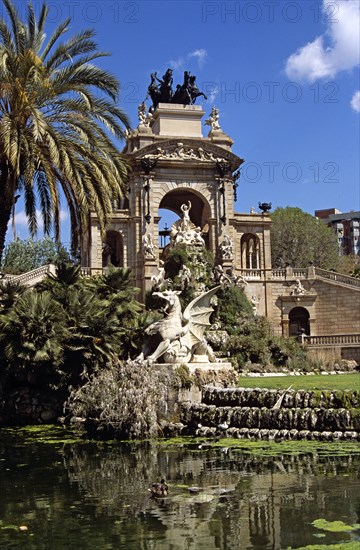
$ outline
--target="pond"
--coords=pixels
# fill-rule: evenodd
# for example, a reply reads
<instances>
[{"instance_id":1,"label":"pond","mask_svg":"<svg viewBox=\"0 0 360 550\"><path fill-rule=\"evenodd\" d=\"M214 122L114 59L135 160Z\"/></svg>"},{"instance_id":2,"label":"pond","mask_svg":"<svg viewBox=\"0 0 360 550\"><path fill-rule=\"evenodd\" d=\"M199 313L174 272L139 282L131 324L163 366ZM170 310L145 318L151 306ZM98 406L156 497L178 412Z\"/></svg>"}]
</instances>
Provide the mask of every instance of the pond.
<instances>
[{"instance_id":1,"label":"pond","mask_svg":"<svg viewBox=\"0 0 360 550\"><path fill-rule=\"evenodd\" d=\"M166 550L189 549L247 549L252 550L309 548L354 550L360 548L360 450L357 444L321 444L313 442L286 443L182 440L172 440L149 443L97 443L72 440L59 429L3 429L0 434L0 550L63 550L162 549ZM169 495L165 498L150 498L148 488L163 476L169 484ZM194 485L200 490L194 493L188 490Z\"/></svg>"}]
</instances>

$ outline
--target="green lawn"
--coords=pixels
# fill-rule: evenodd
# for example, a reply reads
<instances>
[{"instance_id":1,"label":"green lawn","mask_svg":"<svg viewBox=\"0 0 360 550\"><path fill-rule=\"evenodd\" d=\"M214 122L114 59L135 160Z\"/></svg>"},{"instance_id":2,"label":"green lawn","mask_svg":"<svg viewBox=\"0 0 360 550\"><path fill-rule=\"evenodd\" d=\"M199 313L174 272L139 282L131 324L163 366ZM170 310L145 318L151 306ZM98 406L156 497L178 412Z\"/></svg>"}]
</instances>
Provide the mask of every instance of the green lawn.
<instances>
[{"instance_id":1,"label":"green lawn","mask_svg":"<svg viewBox=\"0 0 360 550\"><path fill-rule=\"evenodd\" d=\"M282 376L278 377L275 376L259 377L254 378L239 376L239 386L247 388L285 389L292 385L292 389L316 390L355 390L360 391L360 373L355 374L323 375Z\"/></svg>"}]
</instances>

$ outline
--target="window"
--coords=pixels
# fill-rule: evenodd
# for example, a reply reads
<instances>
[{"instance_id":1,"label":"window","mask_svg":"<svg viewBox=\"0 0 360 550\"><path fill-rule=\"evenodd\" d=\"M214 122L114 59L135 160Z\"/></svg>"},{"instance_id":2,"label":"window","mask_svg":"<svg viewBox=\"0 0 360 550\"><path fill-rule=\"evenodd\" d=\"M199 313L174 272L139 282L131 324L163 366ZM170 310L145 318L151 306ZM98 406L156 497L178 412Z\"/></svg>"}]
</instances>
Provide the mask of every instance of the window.
<instances>
[{"instance_id":1,"label":"window","mask_svg":"<svg viewBox=\"0 0 360 550\"><path fill-rule=\"evenodd\" d=\"M244 234L241 239L241 261L243 269L260 269L260 243L259 239L256 235L252 234Z\"/></svg>"}]
</instances>

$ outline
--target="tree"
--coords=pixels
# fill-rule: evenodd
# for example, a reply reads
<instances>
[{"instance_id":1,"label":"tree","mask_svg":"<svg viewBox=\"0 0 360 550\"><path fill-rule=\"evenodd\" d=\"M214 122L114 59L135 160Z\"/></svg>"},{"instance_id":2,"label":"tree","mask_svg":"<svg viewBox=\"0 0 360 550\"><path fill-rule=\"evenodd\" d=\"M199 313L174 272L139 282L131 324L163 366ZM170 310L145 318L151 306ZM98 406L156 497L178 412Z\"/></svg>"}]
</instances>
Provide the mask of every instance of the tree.
<instances>
[{"instance_id":1,"label":"tree","mask_svg":"<svg viewBox=\"0 0 360 550\"><path fill-rule=\"evenodd\" d=\"M65 322L66 316L63 307L53 300L49 293L45 292L40 294L28 291L18 298L13 307L0 316L0 347L11 374L15 379L26 380L40 385L57 384L61 378L61 367L64 357L64 348L63 343L67 335L67 330Z\"/></svg>"},{"instance_id":2,"label":"tree","mask_svg":"<svg viewBox=\"0 0 360 550\"><path fill-rule=\"evenodd\" d=\"M36 201L38 197L46 235L54 228L56 241L60 240L60 187L64 193L70 210L72 247L74 252L78 249L80 237L89 225L90 211L96 211L102 232L111 214L113 202L121 196L127 174L127 165L112 140L124 138L123 125L129 127L127 116L115 105L120 85L111 73L94 65L93 61L108 54L98 50L93 30L84 30L60 43L60 40L69 29L70 18L61 23L45 43L45 26L49 8L43 3L37 20L31 2L27 7L27 20L23 21L11 0L2 0L10 22L0 18L0 261L3 253L6 232L13 208L19 194L23 194L30 233L33 237L37 232Z\"/></svg>"},{"instance_id":3,"label":"tree","mask_svg":"<svg viewBox=\"0 0 360 550\"><path fill-rule=\"evenodd\" d=\"M6 280L4 281L0 281L0 314L2 314L10 309L15 303L18 297L22 295L29 288L22 284L17 281Z\"/></svg>"},{"instance_id":4,"label":"tree","mask_svg":"<svg viewBox=\"0 0 360 550\"><path fill-rule=\"evenodd\" d=\"M288 265L293 267L304 268L312 265L325 269L336 269L339 261L337 237L331 228L327 227L322 221L296 207L288 207L284 208L278 208L272 213L271 218L273 223L271 231L272 255L272 264L274 268L282 268Z\"/></svg>"},{"instance_id":5,"label":"tree","mask_svg":"<svg viewBox=\"0 0 360 550\"><path fill-rule=\"evenodd\" d=\"M60 261L70 261L69 255L64 247L55 243L50 237L45 237L44 239L34 240L30 238L26 240L18 238L12 241L5 247L3 259L2 268L5 273L18 274L24 273L50 263L56 264Z\"/></svg>"}]
</instances>

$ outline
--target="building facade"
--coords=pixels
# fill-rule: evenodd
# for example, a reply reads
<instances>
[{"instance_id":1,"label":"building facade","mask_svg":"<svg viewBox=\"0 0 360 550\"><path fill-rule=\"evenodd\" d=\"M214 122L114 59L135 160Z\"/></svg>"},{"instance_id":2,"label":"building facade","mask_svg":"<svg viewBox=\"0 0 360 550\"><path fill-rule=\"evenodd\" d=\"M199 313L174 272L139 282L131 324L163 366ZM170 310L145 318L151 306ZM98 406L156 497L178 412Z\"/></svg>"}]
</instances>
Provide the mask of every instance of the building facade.
<instances>
[{"instance_id":1,"label":"building facade","mask_svg":"<svg viewBox=\"0 0 360 550\"><path fill-rule=\"evenodd\" d=\"M333 228L338 238L339 250L339 255L349 255L360 256L360 211L353 211L345 213L340 212L338 209L332 208L331 209L315 210L315 216L320 219L329 226Z\"/></svg>"},{"instance_id":2,"label":"building facade","mask_svg":"<svg viewBox=\"0 0 360 550\"><path fill-rule=\"evenodd\" d=\"M99 272L111 262L114 266L131 268L134 285L140 288L142 301L161 270L164 248L171 229L164 227L161 212L169 210L181 219L186 213L197 232L198 237L213 254L217 265L243 281L244 289L257 314L270 318L276 334L288 336L300 334L315 335L360 333L360 280L311 267L304 269L292 268L273 270L271 265L270 216L267 212L238 213L234 210L240 165L245 161L232 152L233 140L219 127L218 111L214 109L208 119L203 120L205 113L201 106L166 103L159 103L153 113L139 112L139 126L128 134L124 154L131 167L127 198L115 206L113 217L104 239L100 232L96 216L92 215L90 232L84 239L82 264L92 274ZM356 217L349 221L353 237L352 247L358 234ZM203 123L211 129L203 136Z\"/></svg>"}]
</instances>

